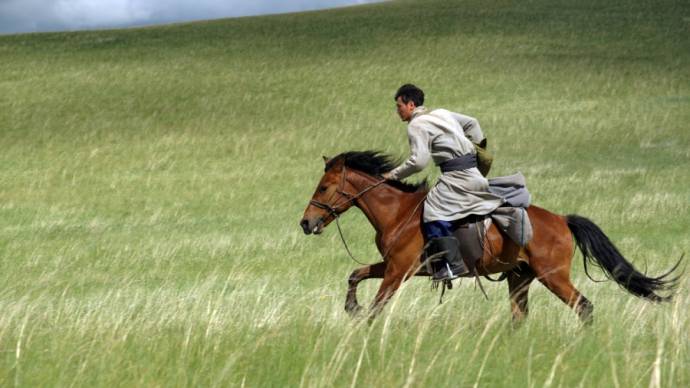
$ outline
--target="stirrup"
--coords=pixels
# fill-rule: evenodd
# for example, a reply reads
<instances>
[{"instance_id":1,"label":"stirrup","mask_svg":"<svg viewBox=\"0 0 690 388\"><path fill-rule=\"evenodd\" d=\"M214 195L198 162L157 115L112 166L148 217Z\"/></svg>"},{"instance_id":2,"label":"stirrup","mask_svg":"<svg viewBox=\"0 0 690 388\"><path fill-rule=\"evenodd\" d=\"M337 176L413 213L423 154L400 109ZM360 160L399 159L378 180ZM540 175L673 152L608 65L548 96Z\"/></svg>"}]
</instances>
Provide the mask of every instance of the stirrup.
<instances>
[{"instance_id":1,"label":"stirrup","mask_svg":"<svg viewBox=\"0 0 690 388\"><path fill-rule=\"evenodd\" d=\"M460 254L458 240L452 236L446 236L444 237L437 237L430 240L425 247L425 253L428 272L432 275L432 280L437 281L448 280L452 280L470 273Z\"/></svg>"},{"instance_id":2,"label":"stirrup","mask_svg":"<svg viewBox=\"0 0 690 388\"><path fill-rule=\"evenodd\" d=\"M452 281L470 272L468 271L462 273L462 268L453 267L445 260L440 263L432 263L435 264L441 264L441 268L435 269L432 275L432 281Z\"/></svg>"}]
</instances>

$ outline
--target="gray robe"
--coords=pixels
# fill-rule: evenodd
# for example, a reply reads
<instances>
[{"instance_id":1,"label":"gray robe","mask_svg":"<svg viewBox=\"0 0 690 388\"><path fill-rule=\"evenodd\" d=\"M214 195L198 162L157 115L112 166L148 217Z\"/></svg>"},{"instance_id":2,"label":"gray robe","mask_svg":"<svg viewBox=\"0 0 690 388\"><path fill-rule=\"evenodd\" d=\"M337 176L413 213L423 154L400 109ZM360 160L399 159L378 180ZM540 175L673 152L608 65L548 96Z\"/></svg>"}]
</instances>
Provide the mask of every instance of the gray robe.
<instances>
[{"instance_id":1,"label":"gray robe","mask_svg":"<svg viewBox=\"0 0 690 388\"><path fill-rule=\"evenodd\" d=\"M410 148L410 157L391 172L391 179L403 179L424 169L431 159L438 165L446 161L463 155L476 153L473 143L468 136L478 143L484 138L476 119L441 109L429 112L423 107L417 107L407 129ZM489 214L504 203L503 198L490 192L487 180L477 168L448 172L441 175L437 183L430 191L426 197L422 221L427 222L440 220L451 221L464 218L472 214L481 215Z\"/></svg>"}]
</instances>

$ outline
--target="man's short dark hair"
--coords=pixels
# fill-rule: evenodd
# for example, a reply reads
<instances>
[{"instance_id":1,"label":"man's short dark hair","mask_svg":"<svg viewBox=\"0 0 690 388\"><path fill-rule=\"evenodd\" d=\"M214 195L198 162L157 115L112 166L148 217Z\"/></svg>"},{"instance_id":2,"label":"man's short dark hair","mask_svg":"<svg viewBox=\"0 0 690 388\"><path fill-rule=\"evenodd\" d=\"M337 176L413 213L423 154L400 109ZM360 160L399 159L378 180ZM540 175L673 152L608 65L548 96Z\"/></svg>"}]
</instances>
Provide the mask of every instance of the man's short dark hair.
<instances>
[{"instance_id":1,"label":"man's short dark hair","mask_svg":"<svg viewBox=\"0 0 690 388\"><path fill-rule=\"evenodd\" d=\"M394 98L397 102L398 97L400 97L404 103L408 103L409 101L413 101L417 107L424 105L424 92L420 89L414 85L410 84L405 84L400 87L396 93Z\"/></svg>"}]
</instances>

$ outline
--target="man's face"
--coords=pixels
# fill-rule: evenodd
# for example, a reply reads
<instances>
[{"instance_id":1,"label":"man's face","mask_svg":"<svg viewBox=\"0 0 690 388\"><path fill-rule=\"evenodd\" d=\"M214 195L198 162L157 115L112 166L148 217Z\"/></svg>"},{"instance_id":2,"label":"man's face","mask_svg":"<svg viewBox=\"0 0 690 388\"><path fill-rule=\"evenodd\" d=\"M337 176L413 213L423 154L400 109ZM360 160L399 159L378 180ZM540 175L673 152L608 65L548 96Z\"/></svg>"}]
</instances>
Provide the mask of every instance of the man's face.
<instances>
[{"instance_id":1,"label":"man's face","mask_svg":"<svg viewBox=\"0 0 690 388\"><path fill-rule=\"evenodd\" d=\"M413 101L406 102L408 103L404 103L401 96L396 99L397 112L402 121L408 122L411 120L413 111L416 107Z\"/></svg>"}]
</instances>

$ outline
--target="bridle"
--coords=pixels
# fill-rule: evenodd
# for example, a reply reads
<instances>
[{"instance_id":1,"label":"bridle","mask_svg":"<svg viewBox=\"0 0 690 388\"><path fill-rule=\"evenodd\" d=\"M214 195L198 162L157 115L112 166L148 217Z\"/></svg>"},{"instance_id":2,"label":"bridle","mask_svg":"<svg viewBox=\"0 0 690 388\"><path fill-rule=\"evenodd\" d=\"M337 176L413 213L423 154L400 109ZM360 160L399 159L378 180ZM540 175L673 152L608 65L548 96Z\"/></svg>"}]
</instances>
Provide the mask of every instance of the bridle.
<instances>
[{"instance_id":1,"label":"bridle","mask_svg":"<svg viewBox=\"0 0 690 388\"><path fill-rule=\"evenodd\" d=\"M369 191L377 187L386 181L385 179L378 181L355 194L351 194L343 190L346 180L346 168L344 165L339 184L335 191L329 198L326 203L315 200L314 199L310 200L310 204L314 206L329 211L328 216L332 216L337 220L340 214L339 210L342 206L350 204ZM342 196L332 203L331 201L336 194L340 194ZM345 197L344 201L340 202L341 197Z\"/></svg>"},{"instance_id":2,"label":"bridle","mask_svg":"<svg viewBox=\"0 0 690 388\"><path fill-rule=\"evenodd\" d=\"M353 261L361 265L366 266L371 265L358 261L352 254L343 235L342 229L339 223L339 208L345 205L352 203L367 192L377 187L386 181L386 179L382 179L373 184L368 186L356 194L351 194L343 190L346 180L346 168L343 164L343 169L338 187L334 193L328 199L329 203L325 203L312 199L308 202L313 206L329 211L328 215L335 219L341 240L348 254ZM413 209L404 223L399 228L389 247L383 255L382 260L385 260L388 255L396 244L401 236L404 229L425 200L423 197ZM451 289L452 285L444 281L439 303L442 303L443 297L447 288ZM475 277L481 291L488 300L488 296L479 280L479 276L475 271ZM340 198L331 203L331 201L336 194L340 194L341 198L346 198L343 202L339 203ZM491 281L499 281L504 279L503 275L497 280L493 279L487 275L484 276ZM322 222L325 222L326 218L322 218Z\"/></svg>"},{"instance_id":3,"label":"bridle","mask_svg":"<svg viewBox=\"0 0 690 388\"><path fill-rule=\"evenodd\" d=\"M351 204L367 192L377 187L386 181L385 179L380 180L373 184L368 186L362 190L355 194L348 193L343 189L346 181L346 168L343 164L341 178L339 184L335 191L329 198L326 203L312 199L309 203L314 206L328 211L327 217L334 217L343 244L348 254L352 260L361 265L368 265L357 260L352 254L347 244L343 234L342 229L339 223L339 217L342 212L338 211L343 206ZM336 194L341 196L334 201L331 201ZM325 222L326 218L322 218L322 222ZM346 199L344 201L340 202L342 198Z\"/></svg>"},{"instance_id":4,"label":"bridle","mask_svg":"<svg viewBox=\"0 0 690 388\"><path fill-rule=\"evenodd\" d=\"M316 200L310 200L310 204L314 206L328 211L330 216L335 219L341 240L348 254L353 261L361 265L370 265L361 262L354 257L351 252L344 237L339 221L339 214L338 209L343 206L352 203L367 192L387 181L384 179L378 181L355 194L351 194L344 191L344 185L346 181L346 167L343 165L343 170L339 184L335 192L329 197L328 202L330 203L333 198L337 193L346 199L341 203L337 203L340 199L332 204L324 203ZM417 204L404 223L399 228L392 243L386 252L382 255L382 261L386 258L392 249L397 243L405 226L410 222L412 218L424 201L424 197Z\"/></svg>"}]
</instances>

